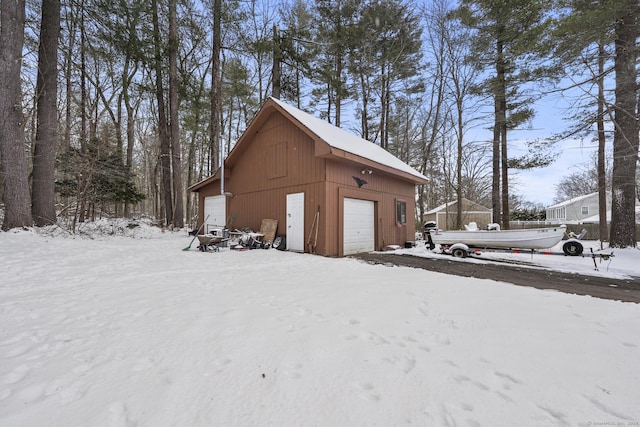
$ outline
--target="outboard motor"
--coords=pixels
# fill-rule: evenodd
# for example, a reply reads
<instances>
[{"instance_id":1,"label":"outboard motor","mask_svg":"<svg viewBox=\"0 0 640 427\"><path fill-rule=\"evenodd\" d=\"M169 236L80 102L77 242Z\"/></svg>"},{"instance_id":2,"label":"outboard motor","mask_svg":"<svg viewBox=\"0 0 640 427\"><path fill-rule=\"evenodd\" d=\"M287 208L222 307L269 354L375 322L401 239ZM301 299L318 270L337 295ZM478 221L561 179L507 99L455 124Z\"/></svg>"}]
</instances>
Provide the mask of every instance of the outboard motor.
<instances>
[{"instance_id":1,"label":"outboard motor","mask_svg":"<svg viewBox=\"0 0 640 427\"><path fill-rule=\"evenodd\" d=\"M428 221L424 223L424 235L426 239L428 248L432 251L435 247L435 243L434 245L431 235L431 232L436 230L437 226L435 221Z\"/></svg>"},{"instance_id":2,"label":"outboard motor","mask_svg":"<svg viewBox=\"0 0 640 427\"><path fill-rule=\"evenodd\" d=\"M437 225L435 221L428 221L424 223L424 231L427 232L428 232L437 228Z\"/></svg>"}]
</instances>

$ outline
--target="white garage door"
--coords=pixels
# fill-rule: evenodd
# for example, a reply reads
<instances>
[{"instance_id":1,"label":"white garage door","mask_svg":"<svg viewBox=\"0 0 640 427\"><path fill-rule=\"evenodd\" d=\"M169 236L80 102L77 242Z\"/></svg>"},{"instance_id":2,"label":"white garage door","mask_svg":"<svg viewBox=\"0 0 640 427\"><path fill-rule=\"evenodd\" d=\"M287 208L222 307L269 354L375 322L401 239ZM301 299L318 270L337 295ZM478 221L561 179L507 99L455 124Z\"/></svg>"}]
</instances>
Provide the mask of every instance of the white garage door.
<instances>
[{"instance_id":1,"label":"white garage door","mask_svg":"<svg viewBox=\"0 0 640 427\"><path fill-rule=\"evenodd\" d=\"M356 253L373 251L375 247L375 230L374 207L374 202L365 200L344 198L344 213L343 254L347 255Z\"/></svg>"},{"instance_id":2,"label":"white garage door","mask_svg":"<svg viewBox=\"0 0 640 427\"><path fill-rule=\"evenodd\" d=\"M211 228L225 226L226 224L226 200L225 196L221 195L219 196L205 197L204 204L204 217L206 220L205 227L203 227L204 232L208 233Z\"/></svg>"}]
</instances>

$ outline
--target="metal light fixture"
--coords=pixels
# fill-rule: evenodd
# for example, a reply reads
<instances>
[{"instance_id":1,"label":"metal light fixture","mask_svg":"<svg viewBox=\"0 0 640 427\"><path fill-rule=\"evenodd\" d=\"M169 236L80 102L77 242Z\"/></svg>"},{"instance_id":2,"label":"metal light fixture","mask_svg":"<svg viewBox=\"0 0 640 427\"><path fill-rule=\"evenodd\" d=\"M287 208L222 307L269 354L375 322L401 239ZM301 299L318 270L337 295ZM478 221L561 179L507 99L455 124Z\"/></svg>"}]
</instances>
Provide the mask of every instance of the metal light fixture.
<instances>
[{"instance_id":1,"label":"metal light fixture","mask_svg":"<svg viewBox=\"0 0 640 427\"><path fill-rule=\"evenodd\" d=\"M352 177L357 184L359 188L368 183L367 182L367 181L363 179L356 176L352 176Z\"/></svg>"}]
</instances>

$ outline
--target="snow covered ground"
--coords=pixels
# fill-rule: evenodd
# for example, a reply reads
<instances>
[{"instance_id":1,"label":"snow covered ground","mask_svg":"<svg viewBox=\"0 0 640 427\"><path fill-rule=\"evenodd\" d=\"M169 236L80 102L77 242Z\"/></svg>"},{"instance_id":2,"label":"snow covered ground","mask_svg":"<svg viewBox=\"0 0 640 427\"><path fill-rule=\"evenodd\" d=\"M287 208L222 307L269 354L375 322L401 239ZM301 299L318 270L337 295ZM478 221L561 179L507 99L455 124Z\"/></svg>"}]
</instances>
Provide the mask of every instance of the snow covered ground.
<instances>
[{"instance_id":1,"label":"snow covered ground","mask_svg":"<svg viewBox=\"0 0 640 427\"><path fill-rule=\"evenodd\" d=\"M31 230L0 233L0 426L555 426L640 425L640 305L520 287L493 281L449 276L416 269L371 265L352 259L335 259L270 250L198 252L194 243L191 251L182 251L190 242L185 233L163 233L145 226L113 232L130 236L103 236L109 225L92 238L67 236L62 232ZM546 268L571 269L584 268L586 274L640 275L640 251L630 249L615 252L615 257L596 272L591 259L534 255L533 260ZM414 255L433 256L422 248L413 248Z\"/></svg>"}]
</instances>

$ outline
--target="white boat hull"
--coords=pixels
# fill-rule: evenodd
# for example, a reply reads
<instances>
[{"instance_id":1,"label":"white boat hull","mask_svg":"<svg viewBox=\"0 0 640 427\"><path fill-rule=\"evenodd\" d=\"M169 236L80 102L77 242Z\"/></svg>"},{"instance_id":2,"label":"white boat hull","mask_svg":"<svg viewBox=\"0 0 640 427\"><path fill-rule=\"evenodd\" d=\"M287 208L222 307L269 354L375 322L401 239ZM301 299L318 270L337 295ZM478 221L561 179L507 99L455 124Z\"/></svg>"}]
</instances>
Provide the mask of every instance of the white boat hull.
<instances>
[{"instance_id":1,"label":"white boat hull","mask_svg":"<svg viewBox=\"0 0 640 427\"><path fill-rule=\"evenodd\" d=\"M556 227L510 230L501 230L489 231L485 230L469 231L434 231L430 232L433 243L443 245L450 245L458 243L462 243L468 246L483 248L516 249L546 249L554 246L561 241L566 230L566 225L561 225Z\"/></svg>"}]
</instances>

